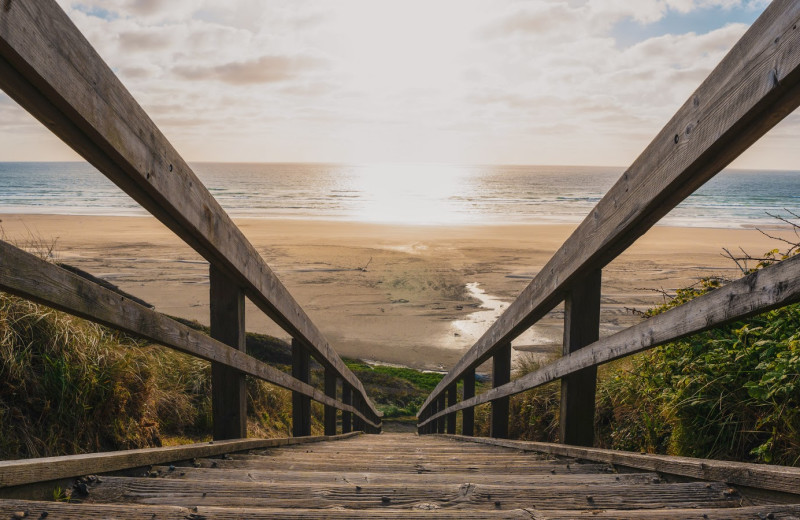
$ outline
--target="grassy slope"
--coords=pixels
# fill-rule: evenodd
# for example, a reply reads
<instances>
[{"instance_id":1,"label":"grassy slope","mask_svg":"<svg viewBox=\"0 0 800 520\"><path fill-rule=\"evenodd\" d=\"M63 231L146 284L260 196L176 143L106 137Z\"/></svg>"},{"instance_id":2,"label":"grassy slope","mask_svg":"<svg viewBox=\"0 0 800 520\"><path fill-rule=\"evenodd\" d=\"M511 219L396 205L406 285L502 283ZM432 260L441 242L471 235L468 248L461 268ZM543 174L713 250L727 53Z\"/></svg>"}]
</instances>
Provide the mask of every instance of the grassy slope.
<instances>
[{"instance_id":1,"label":"grassy slope","mask_svg":"<svg viewBox=\"0 0 800 520\"><path fill-rule=\"evenodd\" d=\"M201 360L114 332L108 329L0 292L0 388L0 460L154 446L210 439L210 364ZM378 406L389 417L410 416L442 376L406 369L369 366L354 360L347 360ZM256 437L289 436L291 429L291 393L264 382L248 377L248 435ZM290 346L280 340L260 334L247 334L248 353L288 372L291 358ZM322 405L312 405L312 433L322 433ZM322 388L322 372L318 365L312 371L312 385ZM183 322L206 332L207 328L193 322Z\"/></svg>"},{"instance_id":2,"label":"grassy slope","mask_svg":"<svg viewBox=\"0 0 800 520\"><path fill-rule=\"evenodd\" d=\"M659 347L647 352L599 367L595 424L596 442L599 447L698 457L795 465L800 465L800 304L795 304ZM556 382L515 396L511 400L511 436L523 439L558 442L560 387ZM707 281L700 289L681 290L675 300L651 311L651 316L718 286L714 281ZM488 435L488 407L479 407L476 417L478 434ZM533 362L517 369L517 377L538 368Z\"/></svg>"},{"instance_id":3,"label":"grassy slope","mask_svg":"<svg viewBox=\"0 0 800 520\"><path fill-rule=\"evenodd\" d=\"M0 430L0 459L5 459L152 446L207 439L210 431L209 364L160 346L148 344L73 317L0 293ZM595 429L600 446L622 449L798 465L800 457L800 305L793 305L662 347L600 368ZM368 365L356 360L346 360L386 418L412 422L418 407L443 376L402 368ZM552 384L512 398L511 436L527 439L557 441L559 384ZM284 436L290 434L291 420L290 392L248 377L249 435L254 436ZM248 350L261 359L287 371L291 348L280 340L262 335L247 335ZM714 288L712 283L698 291L680 291L677 300L651 312L656 313ZM488 405L476 409L477 434L488 434ZM312 432L321 433L322 406L313 406ZM312 384L322 387L321 369L312 370ZM529 362L516 368L519 375L537 368Z\"/></svg>"}]
</instances>

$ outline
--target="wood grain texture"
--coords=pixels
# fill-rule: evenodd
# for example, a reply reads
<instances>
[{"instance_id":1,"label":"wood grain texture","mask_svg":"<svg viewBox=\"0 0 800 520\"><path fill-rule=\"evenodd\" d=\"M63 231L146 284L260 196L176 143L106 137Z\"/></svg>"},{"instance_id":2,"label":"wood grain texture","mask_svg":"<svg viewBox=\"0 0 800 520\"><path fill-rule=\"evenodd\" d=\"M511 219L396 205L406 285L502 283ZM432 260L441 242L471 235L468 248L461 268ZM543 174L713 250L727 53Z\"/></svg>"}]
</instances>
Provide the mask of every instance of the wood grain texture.
<instances>
[{"instance_id":1,"label":"wood grain texture","mask_svg":"<svg viewBox=\"0 0 800 520\"><path fill-rule=\"evenodd\" d=\"M607 463L587 463L517 447L513 441L492 439L490 443L461 441L467 437L399 434L382 434L343 438L335 442L298 443L304 439L283 439L296 445L262 447L217 458L199 458L150 467L147 478L100 475L78 499L81 504L60 504L0 499L0 518L21 512L24 518L42 518L41 511L48 511L47 518L139 518L146 513L152 518L182 518L193 520L204 518L501 518L593 518L750 518L754 514L767 518L790 518L798 506L779 505L769 496L752 498L747 489L737 490L722 482L689 482L654 472L636 472L619 467L619 474ZM407 471L400 466L414 463L417 456L429 458L423 463L434 463L440 471ZM463 466L465 459L496 464L473 472ZM430 448L459 448L465 452L437 453Z\"/></svg>"},{"instance_id":2,"label":"wood grain texture","mask_svg":"<svg viewBox=\"0 0 800 520\"><path fill-rule=\"evenodd\" d=\"M422 426L442 415L531 389L584 369L647 350L662 344L772 309L800 301L800 257L796 256L761 270L617 333L561 358L539 369L500 387L491 389L473 398L462 401L456 405L437 412L418 424Z\"/></svg>"},{"instance_id":3,"label":"wood grain texture","mask_svg":"<svg viewBox=\"0 0 800 520\"><path fill-rule=\"evenodd\" d=\"M741 497L725 496L726 485L722 483L705 484L701 482L646 484L592 484L557 486L504 486L468 483L459 485L395 485L332 483L322 485L285 483L209 481L121 477L103 477L102 483L91 485L86 501L93 503L134 503L155 505L267 507L322 509L333 507L352 509L373 509L388 506L411 509L422 504L435 504L441 508L456 508L474 510L493 510L499 508L573 509L642 509L739 507L742 503Z\"/></svg>"},{"instance_id":4,"label":"wood grain texture","mask_svg":"<svg viewBox=\"0 0 800 520\"><path fill-rule=\"evenodd\" d=\"M596 206L518 297L440 382L422 406L421 412L467 370L485 361L499 346L511 341L557 305L573 282L591 270L601 268L623 251L662 217L739 155L800 104L800 31L796 30L800 15L800 4L795 0L775 0L761 15Z\"/></svg>"},{"instance_id":5,"label":"wood grain texture","mask_svg":"<svg viewBox=\"0 0 800 520\"><path fill-rule=\"evenodd\" d=\"M445 461L437 462L397 461L384 461L380 460L362 461L355 457L346 462L338 461L331 461L321 458L310 460L274 459L266 457L262 460L258 460L234 457L232 460L198 459L198 464L204 468L237 469L284 469L290 471L299 471L388 472L400 474L422 474L459 472L466 475L473 474L515 474L524 475L609 473L613 471L610 465L601 463L571 463L555 462L551 464L527 464L527 459L521 458L514 461L498 462L487 461L477 462L470 462L466 459L460 462Z\"/></svg>"},{"instance_id":6,"label":"wood grain texture","mask_svg":"<svg viewBox=\"0 0 800 520\"><path fill-rule=\"evenodd\" d=\"M334 369L366 398L363 387L250 243L108 66L54 0L17 0L5 3L0 16L0 86L12 98L185 241L212 264L225 271L243 287L251 300L289 334L304 341L321 363ZM377 410L369 403L372 420L379 418Z\"/></svg>"},{"instance_id":7,"label":"wood grain texture","mask_svg":"<svg viewBox=\"0 0 800 520\"><path fill-rule=\"evenodd\" d=\"M154 342L209 361L219 363L241 372L305 395L317 401L359 415L363 414L353 407L331 399L317 389L240 351L177 322L157 312L75 274L40 259L0 240L0 289L19 296ZM378 428L380 424L363 419Z\"/></svg>"},{"instance_id":8,"label":"wood grain texture","mask_svg":"<svg viewBox=\"0 0 800 520\"><path fill-rule=\"evenodd\" d=\"M252 469L214 469L177 466L172 469L168 466L156 466L151 469L159 474L159 478L197 480L220 480L229 481L285 483L349 483L354 485L369 484L391 485L410 484L421 486L429 485L478 483L497 485L510 485L542 486L555 485L564 486L586 484L649 484L659 480L658 474L653 472L629 473L568 473L512 474L493 474L451 472L435 473L401 474L390 472L303 471Z\"/></svg>"},{"instance_id":9,"label":"wood grain texture","mask_svg":"<svg viewBox=\"0 0 800 520\"><path fill-rule=\"evenodd\" d=\"M706 480L720 481L742 486L796 494L800 494L800 468L735 462L649 454L641 454L616 450L571 446L557 444L457 436L447 436L453 439L529 450L544 453L606 463L657 472Z\"/></svg>"},{"instance_id":10,"label":"wood grain texture","mask_svg":"<svg viewBox=\"0 0 800 520\"><path fill-rule=\"evenodd\" d=\"M27 518L42 518L42 513L47 512L48 519L83 520L90 518L130 520L240 520L244 518L256 520L278 520L334 519L341 520L354 518L423 520L428 519L454 519L461 520L467 516L462 509L436 509L434 504L428 504L416 509L396 509L391 507L363 510L338 510L262 508L245 507L235 508L212 507L200 505L191 508L161 505L157 506L121 504L76 504L14 500L0 500L0 516L11 518L17 511L28 512ZM800 515L800 505L771 505L765 506L717 509L672 509L665 511L648 510L644 511L592 510L579 513L578 518L599 518L605 520L760 520L768 518L779 520L796 520ZM468 518L476 520L575 520L577 511L526 509L487 511L469 511Z\"/></svg>"},{"instance_id":11,"label":"wood grain texture","mask_svg":"<svg viewBox=\"0 0 800 520\"><path fill-rule=\"evenodd\" d=\"M349 434L332 437L321 436L297 438L255 439L229 440L169 447L130 450L11 461L0 461L0 488L85 475L89 473L100 473L202 457L209 457L251 449L318 442L328 440L346 439L360 434L355 432Z\"/></svg>"}]
</instances>

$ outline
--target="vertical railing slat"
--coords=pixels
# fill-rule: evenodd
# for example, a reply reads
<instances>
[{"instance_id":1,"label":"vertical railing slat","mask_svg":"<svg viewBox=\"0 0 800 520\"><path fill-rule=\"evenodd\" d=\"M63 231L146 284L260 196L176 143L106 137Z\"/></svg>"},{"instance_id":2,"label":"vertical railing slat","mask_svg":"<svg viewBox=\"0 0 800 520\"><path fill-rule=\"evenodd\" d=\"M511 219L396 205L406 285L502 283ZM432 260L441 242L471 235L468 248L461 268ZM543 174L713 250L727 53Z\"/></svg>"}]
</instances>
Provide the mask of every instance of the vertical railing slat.
<instances>
[{"instance_id":1,"label":"vertical railing slat","mask_svg":"<svg viewBox=\"0 0 800 520\"><path fill-rule=\"evenodd\" d=\"M582 446L592 446L594 439L594 425L597 366L592 366L561 379L560 441L567 444ZM565 355L578 350L598 340L599 336L600 303L601 293L601 270L597 269L575 284L567 294L565 300L564 334L563 353Z\"/></svg>"},{"instance_id":2,"label":"vertical railing slat","mask_svg":"<svg viewBox=\"0 0 800 520\"><path fill-rule=\"evenodd\" d=\"M465 372L463 378L463 392L462 399L465 400L474 397L475 393L475 369L470 369ZM469 436L474 436L474 407L463 409L462 414L462 435Z\"/></svg>"},{"instance_id":3,"label":"vertical railing slat","mask_svg":"<svg viewBox=\"0 0 800 520\"><path fill-rule=\"evenodd\" d=\"M491 402L491 437L496 438L508 438L509 432L509 406L510 402L509 397L504 397ZM495 353L492 359L493 363L493 387L497 387L509 382L511 373L511 343L506 343L499 348Z\"/></svg>"},{"instance_id":4,"label":"vertical railing slat","mask_svg":"<svg viewBox=\"0 0 800 520\"><path fill-rule=\"evenodd\" d=\"M337 417L337 410L334 406L325 405L324 410L324 431L325 435L336 435ZM336 399L337 397L337 390L338 376L335 370L331 367L326 367L325 372L324 388L326 396Z\"/></svg>"},{"instance_id":5,"label":"vertical railing slat","mask_svg":"<svg viewBox=\"0 0 800 520\"><path fill-rule=\"evenodd\" d=\"M311 402L310 398L297 392L292 392L292 398L293 436L298 437L311 435ZM292 341L292 376L301 381L306 383L310 383L310 354L303 344L294 338Z\"/></svg>"},{"instance_id":6,"label":"vertical railing slat","mask_svg":"<svg viewBox=\"0 0 800 520\"><path fill-rule=\"evenodd\" d=\"M456 412L452 412L447 415L446 422L446 432L449 434L456 434ZM456 404L457 400L457 385L453 384L448 388L447 395L447 405L448 407Z\"/></svg>"},{"instance_id":7,"label":"vertical railing slat","mask_svg":"<svg viewBox=\"0 0 800 520\"><path fill-rule=\"evenodd\" d=\"M219 363L211 363L211 369L213 438L217 440L243 438L247 437L246 378L242 372ZM210 281L210 333L213 338L241 351L246 351L244 293L232 280L211 264L209 273Z\"/></svg>"}]
</instances>

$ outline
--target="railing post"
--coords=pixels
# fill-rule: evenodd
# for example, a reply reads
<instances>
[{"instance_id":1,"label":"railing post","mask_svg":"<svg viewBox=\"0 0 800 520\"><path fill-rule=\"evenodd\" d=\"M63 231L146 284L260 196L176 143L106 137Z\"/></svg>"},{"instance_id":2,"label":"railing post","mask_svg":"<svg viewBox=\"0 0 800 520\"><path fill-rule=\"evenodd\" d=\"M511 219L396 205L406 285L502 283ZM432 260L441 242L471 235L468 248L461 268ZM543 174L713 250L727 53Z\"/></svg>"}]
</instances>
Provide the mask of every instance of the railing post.
<instances>
[{"instance_id":1,"label":"railing post","mask_svg":"<svg viewBox=\"0 0 800 520\"><path fill-rule=\"evenodd\" d=\"M330 367L325 367L325 376L324 387L326 396L336 399L337 395L337 388L338 376L335 370ZM324 431L325 435L336 435L337 409L332 406L325 405L324 410Z\"/></svg>"},{"instance_id":2,"label":"railing post","mask_svg":"<svg viewBox=\"0 0 800 520\"><path fill-rule=\"evenodd\" d=\"M505 397L491 401L491 429L490 436L494 438L508 438L509 414L509 397ZM511 342L499 346L493 357L493 387L497 387L510 382L511 366Z\"/></svg>"},{"instance_id":3,"label":"railing post","mask_svg":"<svg viewBox=\"0 0 800 520\"><path fill-rule=\"evenodd\" d=\"M463 394L462 399L465 400L475 396L475 368L465 371L463 378ZM469 407L462 410L462 435L469 436L474 436L474 407Z\"/></svg>"},{"instance_id":4,"label":"railing post","mask_svg":"<svg viewBox=\"0 0 800 520\"><path fill-rule=\"evenodd\" d=\"M348 433L352 431L352 415L350 411L342 411L342 433ZM345 404L352 405L352 390L349 384L344 381L342 383L342 402Z\"/></svg>"},{"instance_id":5,"label":"railing post","mask_svg":"<svg viewBox=\"0 0 800 520\"><path fill-rule=\"evenodd\" d=\"M447 421L446 430L448 434L456 434L456 412L453 412L446 415ZM456 404L457 400L457 385L453 384L448 388L447 395L447 405L448 407Z\"/></svg>"},{"instance_id":6,"label":"railing post","mask_svg":"<svg viewBox=\"0 0 800 520\"><path fill-rule=\"evenodd\" d=\"M560 432L560 441L565 444L592 447L594 439L594 425L597 366L587 368L561 379ZM601 288L601 269L596 269L583 279L578 281L567 294L565 300L565 309L563 354L566 355L592 343L599 338L599 323Z\"/></svg>"},{"instance_id":7,"label":"railing post","mask_svg":"<svg viewBox=\"0 0 800 520\"><path fill-rule=\"evenodd\" d=\"M429 405L429 415L431 416L435 415L438 411L439 399L433 399ZM429 429L431 434L434 434L438 432L438 419L433 419L429 424Z\"/></svg>"},{"instance_id":8,"label":"railing post","mask_svg":"<svg viewBox=\"0 0 800 520\"><path fill-rule=\"evenodd\" d=\"M217 440L243 438L247 437L246 380L243 373L218 363L211 363L213 438ZM244 292L223 273L211 264L209 273L210 281L210 331L213 338L241 351L246 351Z\"/></svg>"},{"instance_id":9,"label":"railing post","mask_svg":"<svg viewBox=\"0 0 800 520\"><path fill-rule=\"evenodd\" d=\"M445 432L445 426L446 426L445 422L446 416L442 416L437 419L437 433L441 434ZM445 409L446 405L446 391L443 391L438 398L438 410L441 411Z\"/></svg>"},{"instance_id":10,"label":"railing post","mask_svg":"<svg viewBox=\"0 0 800 520\"><path fill-rule=\"evenodd\" d=\"M311 432L311 398L297 392L292 392L292 399L293 436L297 437L304 436L309 436ZM292 376L297 379L306 383L310 383L310 354L300 341L292 339Z\"/></svg>"},{"instance_id":11,"label":"railing post","mask_svg":"<svg viewBox=\"0 0 800 520\"><path fill-rule=\"evenodd\" d=\"M353 429L356 431L364 431L364 423L362 418L358 415L353 415ZM352 400L353 402L353 407L360 412L362 408L361 405L361 396L357 393L353 392Z\"/></svg>"}]
</instances>

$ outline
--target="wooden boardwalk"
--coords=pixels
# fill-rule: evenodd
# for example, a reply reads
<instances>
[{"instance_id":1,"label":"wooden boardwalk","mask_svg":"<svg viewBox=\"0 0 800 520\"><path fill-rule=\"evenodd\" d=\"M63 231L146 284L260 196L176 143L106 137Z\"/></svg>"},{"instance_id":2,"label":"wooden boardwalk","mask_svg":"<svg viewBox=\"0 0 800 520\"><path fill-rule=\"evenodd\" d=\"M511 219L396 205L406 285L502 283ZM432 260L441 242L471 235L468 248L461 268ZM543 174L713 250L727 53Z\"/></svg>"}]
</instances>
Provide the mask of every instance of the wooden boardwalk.
<instances>
[{"instance_id":1,"label":"wooden boardwalk","mask_svg":"<svg viewBox=\"0 0 800 520\"><path fill-rule=\"evenodd\" d=\"M800 504L786 504L784 500L734 488L723 482L710 482L675 478L655 472L629 471L607 464L563 458L505 447L469 443L442 437L407 434L384 434L264 449L153 466L129 476L102 476L87 478L86 495L74 491L75 503L16 500L0 500L0 518L124 518L128 519L339 518L501 518L553 519L580 518L727 519L800 518Z\"/></svg>"}]
</instances>

